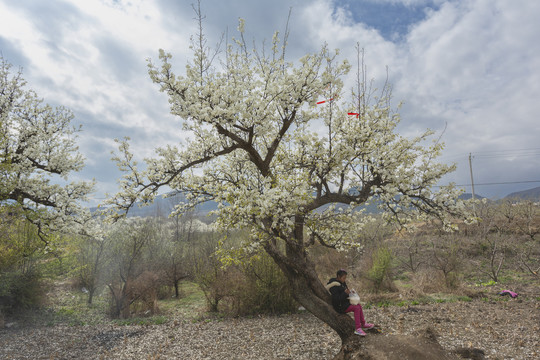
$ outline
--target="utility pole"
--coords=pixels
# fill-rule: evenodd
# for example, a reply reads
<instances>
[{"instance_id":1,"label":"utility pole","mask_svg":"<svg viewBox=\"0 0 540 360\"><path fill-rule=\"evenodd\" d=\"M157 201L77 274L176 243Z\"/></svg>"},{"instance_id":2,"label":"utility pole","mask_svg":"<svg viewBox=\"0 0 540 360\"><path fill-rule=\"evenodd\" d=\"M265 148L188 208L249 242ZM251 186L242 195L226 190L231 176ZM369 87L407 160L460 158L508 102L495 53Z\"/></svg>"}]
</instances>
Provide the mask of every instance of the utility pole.
<instances>
[{"instance_id":1,"label":"utility pole","mask_svg":"<svg viewBox=\"0 0 540 360\"><path fill-rule=\"evenodd\" d=\"M474 182L473 178L472 161L472 156L470 152L469 154L469 158L470 174L471 178L472 192L472 198L474 201L475 197Z\"/></svg>"},{"instance_id":2,"label":"utility pole","mask_svg":"<svg viewBox=\"0 0 540 360\"><path fill-rule=\"evenodd\" d=\"M473 178L472 161L472 155L473 154L469 153L469 162L471 181L472 193L473 207L473 211L476 215L475 206L475 202L474 204L475 197L474 182Z\"/></svg>"}]
</instances>

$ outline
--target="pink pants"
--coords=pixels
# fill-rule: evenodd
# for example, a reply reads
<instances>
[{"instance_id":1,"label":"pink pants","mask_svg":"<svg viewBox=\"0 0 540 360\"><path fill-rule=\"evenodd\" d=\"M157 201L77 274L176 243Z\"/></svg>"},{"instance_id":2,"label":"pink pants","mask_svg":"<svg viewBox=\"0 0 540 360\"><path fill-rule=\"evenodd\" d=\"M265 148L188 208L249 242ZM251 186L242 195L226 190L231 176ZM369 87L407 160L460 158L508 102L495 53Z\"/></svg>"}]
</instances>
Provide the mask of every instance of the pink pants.
<instances>
[{"instance_id":1,"label":"pink pants","mask_svg":"<svg viewBox=\"0 0 540 360\"><path fill-rule=\"evenodd\" d=\"M356 305L351 305L346 309L346 313L350 312L354 312L354 317L355 321L356 329L361 329L362 327L365 323L365 321L362 308L360 304Z\"/></svg>"}]
</instances>

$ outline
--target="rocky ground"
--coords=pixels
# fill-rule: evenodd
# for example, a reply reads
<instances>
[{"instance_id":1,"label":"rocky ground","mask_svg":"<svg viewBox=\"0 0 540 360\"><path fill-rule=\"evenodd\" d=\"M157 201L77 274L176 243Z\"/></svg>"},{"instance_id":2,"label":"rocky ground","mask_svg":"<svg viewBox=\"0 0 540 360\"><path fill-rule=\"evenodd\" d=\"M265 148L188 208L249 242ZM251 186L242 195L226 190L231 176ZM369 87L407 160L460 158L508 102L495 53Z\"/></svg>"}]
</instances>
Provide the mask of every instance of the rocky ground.
<instances>
[{"instance_id":1,"label":"rocky ground","mask_svg":"<svg viewBox=\"0 0 540 360\"><path fill-rule=\"evenodd\" d=\"M58 325L33 327L16 325L0 330L0 359L331 359L340 349L340 341L331 329L308 313L290 315L229 319L200 319L196 321L179 316L162 325L138 326L101 325L83 326ZM480 299L469 302L458 302L398 307L373 308L365 310L366 318L380 327L382 334L369 334L368 336L402 335L413 334L430 326L438 336L438 341L445 349L470 348L482 349L486 359L540 359L540 302L538 298L524 299L507 299L503 301Z\"/></svg>"}]
</instances>

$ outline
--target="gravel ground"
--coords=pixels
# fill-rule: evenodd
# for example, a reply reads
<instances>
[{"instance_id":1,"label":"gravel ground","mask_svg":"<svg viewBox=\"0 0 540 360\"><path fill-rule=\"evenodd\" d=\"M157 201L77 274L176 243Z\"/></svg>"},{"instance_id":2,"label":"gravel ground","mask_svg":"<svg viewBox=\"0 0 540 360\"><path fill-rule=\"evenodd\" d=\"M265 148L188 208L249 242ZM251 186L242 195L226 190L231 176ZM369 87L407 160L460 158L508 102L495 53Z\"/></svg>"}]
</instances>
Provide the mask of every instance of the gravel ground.
<instances>
[{"instance_id":1,"label":"gravel ground","mask_svg":"<svg viewBox=\"0 0 540 360\"><path fill-rule=\"evenodd\" d=\"M49 327L0 329L0 359L7 359L330 359L338 352L340 345L339 339L330 328L308 313L301 314L247 318L194 321L178 318L162 325L140 326L115 326L111 325L85 326L58 325ZM483 349L487 359L540 359L540 300L483 301L476 300L472 302L461 302L399 307L365 309L366 319L379 325L383 332L381 336L385 334L412 334L430 325L439 335L439 342L446 349L466 348L470 347Z\"/></svg>"}]
</instances>

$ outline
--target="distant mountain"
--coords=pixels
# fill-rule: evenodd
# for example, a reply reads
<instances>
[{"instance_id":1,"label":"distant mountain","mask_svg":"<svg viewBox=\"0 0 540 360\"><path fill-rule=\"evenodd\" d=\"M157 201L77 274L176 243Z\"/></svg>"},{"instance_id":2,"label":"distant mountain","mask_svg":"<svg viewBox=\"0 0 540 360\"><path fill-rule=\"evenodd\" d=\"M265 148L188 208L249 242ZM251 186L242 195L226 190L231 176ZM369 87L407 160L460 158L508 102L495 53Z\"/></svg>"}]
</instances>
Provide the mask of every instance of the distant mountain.
<instances>
[{"instance_id":1,"label":"distant mountain","mask_svg":"<svg viewBox=\"0 0 540 360\"><path fill-rule=\"evenodd\" d=\"M517 192L514 192L506 196L505 199L514 199L529 200L536 201L540 200L540 187L536 187L531 189Z\"/></svg>"},{"instance_id":2,"label":"distant mountain","mask_svg":"<svg viewBox=\"0 0 540 360\"><path fill-rule=\"evenodd\" d=\"M168 194L160 195L156 197L153 203L145 206L140 206L140 203L137 203L129 210L128 217L167 217L173 210L176 205L186 201L185 196L181 193L177 193L171 196L171 193ZM208 202L201 204L196 208L195 213L198 217L206 216L209 212L218 209L217 202L209 201ZM378 208L379 202L375 200L370 203L361 205L357 209L364 209L365 213L370 214L376 214L382 211ZM465 193L460 195L460 199L467 200L472 198L472 193ZM318 209L319 213L325 210L331 205L329 204ZM475 194L475 199L484 199L482 195ZM536 189L538 194L540 194L540 187ZM91 208L92 212L97 210L97 208ZM340 205L336 205L336 209L340 207Z\"/></svg>"},{"instance_id":3,"label":"distant mountain","mask_svg":"<svg viewBox=\"0 0 540 360\"><path fill-rule=\"evenodd\" d=\"M168 217L176 205L186 201L185 195L178 193L171 196L171 192L170 194L158 195L154 200L154 202L145 206L138 202L129 210L128 217ZM211 211L217 209L217 203L209 200L208 202L198 205L194 213L199 216L205 216ZM98 208L91 208L90 211L94 212Z\"/></svg>"},{"instance_id":4,"label":"distant mountain","mask_svg":"<svg viewBox=\"0 0 540 360\"><path fill-rule=\"evenodd\" d=\"M464 193L459 196L459 199L464 200L468 200L472 199L472 193ZM483 199L486 198L478 194L475 194L475 199Z\"/></svg>"}]
</instances>

